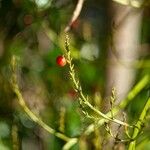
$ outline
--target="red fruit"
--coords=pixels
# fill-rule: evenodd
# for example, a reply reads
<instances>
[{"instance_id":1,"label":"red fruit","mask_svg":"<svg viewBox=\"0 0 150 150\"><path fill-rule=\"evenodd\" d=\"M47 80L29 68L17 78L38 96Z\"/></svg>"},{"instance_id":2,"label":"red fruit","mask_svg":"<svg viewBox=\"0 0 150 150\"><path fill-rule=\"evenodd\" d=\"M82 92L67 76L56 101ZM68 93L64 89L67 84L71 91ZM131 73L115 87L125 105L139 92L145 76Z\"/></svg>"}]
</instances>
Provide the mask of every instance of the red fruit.
<instances>
[{"instance_id":1,"label":"red fruit","mask_svg":"<svg viewBox=\"0 0 150 150\"><path fill-rule=\"evenodd\" d=\"M24 24L27 26L32 24L33 20L33 16L30 14L28 14L24 16L23 21L24 19Z\"/></svg>"},{"instance_id":2,"label":"red fruit","mask_svg":"<svg viewBox=\"0 0 150 150\"><path fill-rule=\"evenodd\" d=\"M66 58L63 56L58 56L56 59L57 64L61 67L65 66L66 64Z\"/></svg>"},{"instance_id":3,"label":"red fruit","mask_svg":"<svg viewBox=\"0 0 150 150\"><path fill-rule=\"evenodd\" d=\"M77 92L75 90L71 89L68 91L68 96L71 98L76 98L77 94Z\"/></svg>"}]
</instances>

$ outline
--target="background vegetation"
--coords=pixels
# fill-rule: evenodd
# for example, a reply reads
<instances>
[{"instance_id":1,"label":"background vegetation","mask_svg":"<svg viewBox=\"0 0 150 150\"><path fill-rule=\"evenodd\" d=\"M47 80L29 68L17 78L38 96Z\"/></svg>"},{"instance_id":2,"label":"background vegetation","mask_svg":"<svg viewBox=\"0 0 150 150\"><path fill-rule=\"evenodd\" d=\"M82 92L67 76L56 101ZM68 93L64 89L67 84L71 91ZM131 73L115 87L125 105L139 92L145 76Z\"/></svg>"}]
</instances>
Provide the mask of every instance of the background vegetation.
<instances>
[{"instance_id":1,"label":"background vegetation","mask_svg":"<svg viewBox=\"0 0 150 150\"><path fill-rule=\"evenodd\" d=\"M32 111L55 130L64 134L70 137L76 137L81 139L71 148L75 150L79 149L83 150L90 149L108 149L104 146L108 145L110 139L115 139L110 136L109 131L103 130L107 127L103 126L94 129L92 133L85 136L83 133L88 129L89 125L97 122L83 114L78 101L78 92L74 92L73 83L70 78L68 65L60 68L56 63L57 56L65 54L65 37L64 30L68 24L77 4L77 0L0 0L0 150L16 150L20 149L25 150L59 150L64 146L65 142L52 134L50 134L42 128L30 118L27 115L19 104L16 95L13 90L10 81L12 74L10 67L10 62L13 54L17 59L17 81L22 94L27 104ZM113 4L122 5L126 8L128 4L120 4L127 1L112 2L104 0L86 0L83 4L83 6L79 16L75 21L71 23L71 28L68 33L70 38L70 49L77 76L80 80L84 94L89 96L90 102L95 107L103 112L107 112L110 106L104 107L110 102L111 90L115 85L112 84L108 89L108 64L115 70L115 65L109 63L110 47L115 27L113 17ZM139 8L134 8L143 12L141 22L141 27L139 28L140 50L138 58L131 64L135 71L134 79L130 87L128 87L128 93L143 79L145 75L150 77L150 53L149 49L150 39L150 14L148 10L150 6L148 1L144 1ZM136 123L143 108L150 94L150 82L149 77L142 88L132 97L132 101L122 110L126 112L126 119L132 125ZM149 113L142 129L142 134L137 141L137 150L150 150L150 129L149 120L150 118ZM117 98L123 94L116 91ZM123 115L118 119L123 121ZM109 74L113 81L113 74ZM126 142L123 146L128 147ZM122 90L125 86L121 84ZM123 98L124 100L128 94L126 94Z\"/></svg>"}]
</instances>

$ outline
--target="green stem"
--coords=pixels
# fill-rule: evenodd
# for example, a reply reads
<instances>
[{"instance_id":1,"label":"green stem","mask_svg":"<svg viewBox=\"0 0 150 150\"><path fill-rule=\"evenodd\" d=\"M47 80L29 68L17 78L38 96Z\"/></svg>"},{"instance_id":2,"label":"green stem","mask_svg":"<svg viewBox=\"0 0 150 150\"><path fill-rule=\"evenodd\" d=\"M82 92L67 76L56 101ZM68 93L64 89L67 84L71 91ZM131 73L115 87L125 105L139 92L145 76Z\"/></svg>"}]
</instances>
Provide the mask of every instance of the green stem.
<instances>
[{"instance_id":1,"label":"green stem","mask_svg":"<svg viewBox=\"0 0 150 150\"><path fill-rule=\"evenodd\" d=\"M51 134L52 134L61 139L67 142L70 142L68 141L72 140L72 138L67 137L67 136L59 132L58 132L49 126L44 122L42 120L40 117L35 115L28 107L25 102L25 100L24 100L22 95L19 89L19 87L17 83L16 68L16 60L15 56L13 56L11 62L12 74L13 72L12 77L11 83L12 85L12 89L16 95L18 99L17 98L18 102L24 111L31 119L32 120L42 127L44 129ZM75 139L74 137L73 140L74 139Z\"/></svg>"},{"instance_id":2,"label":"green stem","mask_svg":"<svg viewBox=\"0 0 150 150\"><path fill-rule=\"evenodd\" d=\"M123 100L122 101L119 106L117 106L112 109L114 117L116 114L117 116L117 114L120 110L121 109L125 108L135 97L135 96L139 94L142 89L149 83L150 77L149 75L145 75L134 87L129 93L127 96L128 97ZM84 133L87 135L91 134L94 130L94 124L92 124L88 126ZM97 126L99 127L104 124L105 121L106 123L106 120L102 119L101 118L98 122ZM109 111L106 115L111 117L111 113Z\"/></svg>"},{"instance_id":3,"label":"green stem","mask_svg":"<svg viewBox=\"0 0 150 150\"><path fill-rule=\"evenodd\" d=\"M128 105L130 101L132 101L139 92L149 83L149 79L150 77L149 75L145 75L142 79L129 93L126 99L122 100L122 101L119 106L118 106L111 110L113 111L106 113L108 114L104 114L98 110L89 103L87 98L86 98L82 92L82 88L78 80L76 80L75 72L74 69L74 65L72 63L72 59L70 53L68 41L68 37L67 36L65 45L66 53L66 58L67 58L70 70L70 75L72 80L74 84L74 90L78 92L79 96L83 103L89 107L92 110L98 114L103 118L98 121L97 125L98 127L105 123L106 122L111 121L125 126L132 127L134 126L131 126L126 123L119 120L115 119L111 117L111 113L113 113L113 115L116 115L120 110L120 109L124 108ZM85 130L84 134L87 135L88 135L94 131L94 125L92 124Z\"/></svg>"},{"instance_id":4,"label":"green stem","mask_svg":"<svg viewBox=\"0 0 150 150\"><path fill-rule=\"evenodd\" d=\"M124 122L111 117L112 116L109 116L103 113L97 109L88 102L88 100L84 95L82 91L82 88L79 82L76 78L75 72L74 69L74 65L72 64L72 60L68 46L69 45L66 45L67 55L66 53L68 64L69 64L70 74L71 79L73 82L75 91L77 91L79 95L79 96L84 104L87 105L87 106L101 117L102 117L106 120L111 121L124 126L131 127L132 129L132 126Z\"/></svg>"},{"instance_id":5,"label":"green stem","mask_svg":"<svg viewBox=\"0 0 150 150\"><path fill-rule=\"evenodd\" d=\"M141 130L142 125L146 116L146 114L148 110L150 107L150 99L149 97L142 111L136 124L133 132L132 139L133 139L130 143L128 149L129 150L135 150L136 141L136 137L137 137Z\"/></svg>"},{"instance_id":6,"label":"green stem","mask_svg":"<svg viewBox=\"0 0 150 150\"><path fill-rule=\"evenodd\" d=\"M76 78L74 67L73 63L72 65L72 60L69 48L68 36L66 36L66 40L65 45L66 53L67 63L68 61L70 71L68 72L70 72L70 76L72 81L73 82L75 91L77 91L79 95L79 97L86 106L87 104L87 106L101 117L102 117L107 120L110 121L114 122L121 125L129 127L133 127L132 126L126 123L111 117L112 116L109 116L103 113L97 109L89 103L87 98L84 95L82 91L82 88L79 82Z\"/></svg>"}]
</instances>

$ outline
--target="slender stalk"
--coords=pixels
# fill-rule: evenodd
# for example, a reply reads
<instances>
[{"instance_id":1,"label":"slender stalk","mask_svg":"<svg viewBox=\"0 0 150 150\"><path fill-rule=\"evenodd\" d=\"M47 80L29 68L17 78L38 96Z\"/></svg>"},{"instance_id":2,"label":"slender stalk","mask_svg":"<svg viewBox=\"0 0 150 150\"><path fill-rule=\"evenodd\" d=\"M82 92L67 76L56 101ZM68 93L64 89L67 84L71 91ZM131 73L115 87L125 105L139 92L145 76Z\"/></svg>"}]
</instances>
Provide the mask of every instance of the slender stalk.
<instances>
[{"instance_id":1,"label":"slender stalk","mask_svg":"<svg viewBox=\"0 0 150 150\"><path fill-rule=\"evenodd\" d=\"M65 47L66 53L66 58L69 65L70 73L71 80L73 81L75 91L79 94L80 101L79 99L81 106L82 104L82 103L88 106L89 108L102 117L103 118L99 120L97 124L98 128L100 126L106 122L111 121L127 127L134 127L126 123L111 117L111 113L113 113L113 115L116 115L120 110L120 109L124 108L128 105L130 101L132 101L137 94L146 86L149 81L150 76L149 75L145 75L142 79L129 93L126 99L123 100L120 105L112 109L112 112L108 112L107 114L104 114L98 110L88 102L88 98L85 97L82 91L82 88L79 82L76 78L74 67L73 63L72 65L72 60L69 48L68 36L66 35ZM94 131L94 124L92 124L85 130L84 134L87 135L88 135ZM74 145L76 143L75 141Z\"/></svg>"},{"instance_id":2,"label":"slender stalk","mask_svg":"<svg viewBox=\"0 0 150 150\"><path fill-rule=\"evenodd\" d=\"M18 135L18 129L17 125L13 124L12 127L12 133L11 131L12 139L12 149L15 150L19 150L20 146Z\"/></svg>"},{"instance_id":3,"label":"slender stalk","mask_svg":"<svg viewBox=\"0 0 150 150\"><path fill-rule=\"evenodd\" d=\"M78 2L74 11L71 19L69 23L66 27L64 31L67 32L69 31L71 26L78 17L80 14L81 10L83 6L84 0L78 0Z\"/></svg>"},{"instance_id":4,"label":"slender stalk","mask_svg":"<svg viewBox=\"0 0 150 150\"><path fill-rule=\"evenodd\" d=\"M141 130L142 125L146 116L147 112L150 107L150 97L149 97L142 111L136 124L133 132L132 139L133 139L130 143L128 149L129 150L135 150L136 140L136 138L139 134Z\"/></svg>"},{"instance_id":5,"label":"slender stalk","mask_svg":"<svg viewBox=\"0 0 150 150\"><path fill-rule=\"evenodd\" d=\"M122 101L119 106L117 106L112 109L114 117L116 114L117 116L117 113L121 110L119 109L124 109L136 96L137 95L138 95L145 86L149 83L150 77L149 75L145 75L134 87L129 93L125 99L123 100ZM94 130L94 124L92 124L88 126L84 133L87 135L91 134ZM105 121L106 123L106 120L102 119L100 119L97 124L98 128L99 127L104 124ZM111 113L109 111L106 115L111 117Z\"/></svg>"},{"instance_id":6,"label":"slender stalk","mask_svg":"<svg viewBox=\"0 0 150 150\"><path fill-rule=\"evenodd\" d=\"M39 116L37 116L30 110L26 104L24 99L19 89L19 87L17 83L16 68L16 60L15 56L13 56L11 62L12 76L11 81L12 89L16 95L17 97L18 102L19 104L27 115L29 116L31 120L35 122L44 129L51 134L52 134L61 139L67 142L68 142L73 139L77 139L75 138L70 138L63 134L59 132L58 132L49 126L44 122L42 120Z\"/></svg>"},{"instance_id":7,"label":"slender stalk","mask_svg":"<svg viewBox=\"0 0 150 150\"><path fill-rule=\"evenodd\" d=\"M66 51L66 55L67 61L69 65L70 72L68 73L70 73L70 77L74 85L74 89L77 93L78 92L80 100L81 99L80 103L82 107L82 103L87 106L97 114L101 117L105 119L106 120L111 121L124 126L130 127L132 127L130 128L134 127L124 122L111 117L112 116L109 116L103 113L97 109L88 102L88 98L85 97L82 91L82 88L80 84L79 80L76 79L75 71L74 69L74 65L72 64L72 60L69 48L69 44L68 39L69 41L67 34L66 36L65 47Z\"/></svg>"},{"instance_id":8,"label":"slender stalk","mask_svg":"<svg viewBox=\"0 0 150 150\"><path fill-rule=\"evenodd\" d=\"M117 115L117 114L120 110L121 109L125 108L135 97L135 96L139 94L144 87L149 83L150 76L149 75L145 75L134 87L129 93L125 99L123 100L122 101L119 106L114 107L111 112L109 112L106 114L104 114L99 111L91 105L85 97L82 92L82 89L80 85L79 86L79 81L77 80L75 76L74 65L72 63L72 59L70 53L68 40L68 36L66 35L65 47L66 53L66 57L69 65L70 71L71 80L72 80L74 84L74 88L77 93L78 91L79 96L82 100L84 102L93 110L99 114L99 115L104 117L97 122L97 127L99 127L105 123L105 122L112 121L121 124L123 123L119 121L121 120L112 119L111 114L112 112L113 114L114 116ZM94 124L90 124L84 132L85 135L88 135L94 131ZM123 122L124 125L127 126L129 125L127 124ZM76 143L75 141L74 145Z\"/></svg>"}]
</instances>

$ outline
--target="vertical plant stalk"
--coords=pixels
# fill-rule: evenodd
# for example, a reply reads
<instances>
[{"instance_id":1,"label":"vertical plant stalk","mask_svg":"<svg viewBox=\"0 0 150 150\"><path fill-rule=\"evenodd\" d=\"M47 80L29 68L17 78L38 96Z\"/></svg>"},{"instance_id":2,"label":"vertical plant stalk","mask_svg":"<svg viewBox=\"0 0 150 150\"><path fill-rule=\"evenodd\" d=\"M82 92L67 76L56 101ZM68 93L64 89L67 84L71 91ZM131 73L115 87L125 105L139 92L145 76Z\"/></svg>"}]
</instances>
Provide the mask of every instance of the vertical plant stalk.
<instances>
[{"instance_id":1,"label":"vertical plant stalk","mask_svg":"<svg viewBox=\"0 0 150 150\"><path fill-rule=\"evenodd\" d=\"M84 97L86 96L83 94L82 88L78 79L76 79L76 76L73 63L72 62L72 58L70 53L69 44L69 38L67 34L66 36L65 46L66 54L66 58L69 65L69 70L70 68L69 74L70 72L70 77L74 85L74 89L79 95L79 102L81 106L81 107L85 107L82 105L85 105L89 107L90 109L101 117L106 120L111 121L115 123L119 124L123 126L130 127L132 128L133 126L130 125L125 122L119 120L111 117L112 116L109 116L103 113L97 109L92 105L90 103L88 100L88 97ZM83 108L82 111L84 112Z\"/></svg>"},{"instance_id":2,"label":"vertical plant stalk","mask_svg":"<svg viewBox=\"0 0 150 150\"><path fill-rule=\"evenodd\" d=\"M52 134L61 139L67 142L74 140L76 140L76 138L70 138L63 134L59 132L58 132L49 126L44 122L42 120L39 116L37 116L30 110L26 104L24 99L19 89L19 87L17 83L16 67L16 58L14 55L11 60L11 64L12 74L11 83L13 92L16 94L17 98L19 104L23 110L30 118L30 119L36 123L44 129L51 134Z\"/></svg>"},{"instance_id":3,"label":"vertical plant stalk","mask_svg":"<svg viewBox=\"0 0 150 150\"><path fill-rule=\"evenodd\" d=\"M115 120L111 118L111 113L113 113L114 117L120 110L120 109L124 109L135 97L135 96L139 94L144 87L149 83L150 76L149 75L145 75L134 87L129 93L125 99L119 104L119 106L114 107L111 112L109 112L106 114L104 114L99 111L89 103L87 98L83 95L82 90L82 88L79 82L80 81L76 79L76 77L74 69L74 65L72 64L72 60L69 48L69 41L68 43L69 38L66 34L65 48L66 52L66 56L65 56L68 62L70 70L70 72L69 72L71 77L70 77L73 82L75 91L79 94L79 100L81 104L81 100L85 104L92 110L98 114L103 118L98 121L97 126L98 128L106 122L111 121L121 124L119 122L113 121ZM94 124L92 124L87 127L88 128L84 131L84 135L88 135L93 132L94 132ZM128 124L126 125L121 123L122 125L125 125L126 128L128 125ZM72 143L75 144L76 142Z\"/></svg>"},{"instance_id":4,"label":"vertical plant stalk","mask_svg":"<svg viewBox=\"0 0 150 150\"><path fill-rule=\"evenodd\" d=\"M13 124L12 127L11 136L12 134L12 144L13 150L19 150L20 148L20 146L18 134L18 129L17 125Z\"/></svg>"},{"instance_id":5,"label":"vertical plant stalk","mask_svg":"<svg viewBox=\"0 0 150 150\"><path fill-rule=\"evenodd\" d=\"M66 27L64 31L67 32L71 29L70 28L74 22L78 17L80 14L81 10L83 6L84 0L78 0L78 2L74 11L71 19L69 23Z\"/></svg>"},{"instance_id":6,"label":"vertical plant stalk","mask_svg":"<svg viewBox=\"0 0 150 150\"><path fill-rule=\"evenodd\" d=\"M66 111L65 107L61 107L60 109L60 113L59 124L59 131L63 133L65 132L65 123Z\"/></svg>"},{"instance_id":7,"label":"vertical plant stalk","mask_svg":"<svg viewBox=\"0 0 150 150\"><path fill-rule=\"evenodd\" d=\"M136 142L136 138L139 134L141 130L141 128L143 124L145 118L148 110L150 107L150 97L149 97L141 113L137 122L133 131L132 139L133 139L130 143L128 149L129 150L135 150Z\"/></svg>"}]
</instances>

